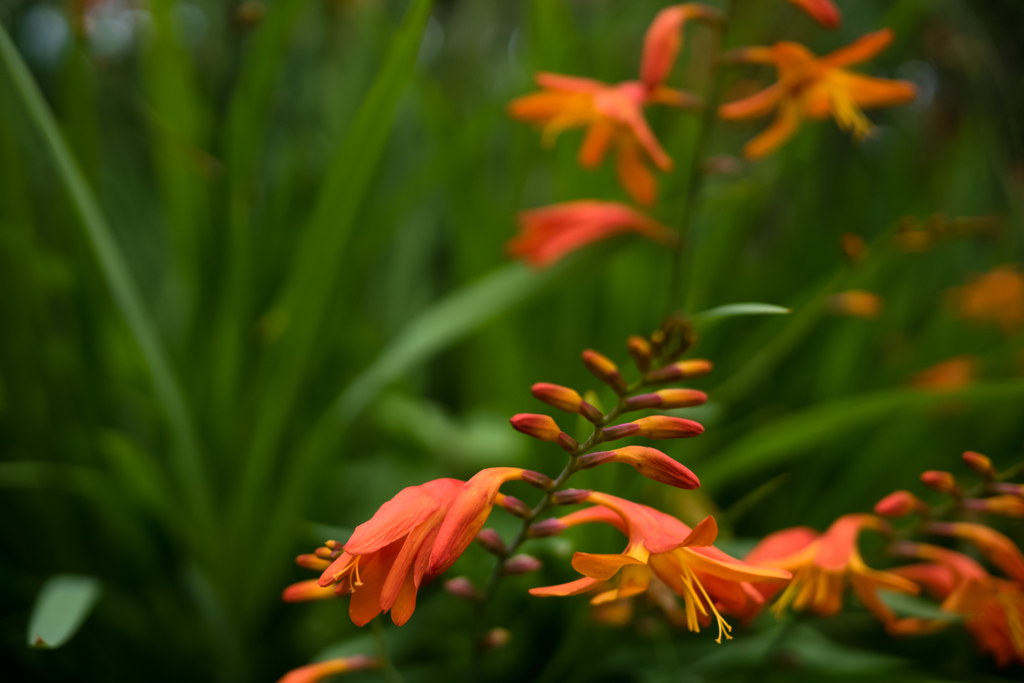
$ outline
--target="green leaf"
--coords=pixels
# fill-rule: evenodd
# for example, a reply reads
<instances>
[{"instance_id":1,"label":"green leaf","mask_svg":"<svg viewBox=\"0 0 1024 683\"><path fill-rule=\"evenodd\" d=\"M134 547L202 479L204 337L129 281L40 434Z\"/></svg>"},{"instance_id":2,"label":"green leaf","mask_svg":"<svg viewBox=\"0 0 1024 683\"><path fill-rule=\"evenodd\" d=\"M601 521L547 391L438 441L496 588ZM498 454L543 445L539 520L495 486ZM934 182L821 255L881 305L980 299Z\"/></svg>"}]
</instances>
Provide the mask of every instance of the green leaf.
<instances>
[{"instance_id":1,"label":"green leaf","mask_svg":"<svg viewBox=\"0 0 1024 683\"><path fill-rule=\"evenodd\" d=\"M881 600L893 610L899 617L914 617L932 620L949 621L959 621L963 619L962 615L944 611L934 603L916 596L890 591L879 591L878 594Z\"/></svg>"},{"instance_id":2,"label":"green leaf","mask_svg":"<svg viewBox=\"0 0 1024 683\"><path fill-rule=\"evenodd\" d=\"M711 321L730 317L741 316L766 315L779 315L792 313L791 309L770 304L758 303L739 303L720 306L691 316L693 321L697 325Z\"/></svg>"},{"instance_id":3,"label":"green leaf","mask_svg":"<svg viewBox=\"0 0 1024 683\"><path fill-rule=\"evenodd\" d=\"M101 586L99 581L93 577L76 575L56 575L48 579L39 594L33 607L27 633L29 646L50 649L59 647L68 641L78 630L94 606L100 595Z\"/></svg>"}]
</instances>

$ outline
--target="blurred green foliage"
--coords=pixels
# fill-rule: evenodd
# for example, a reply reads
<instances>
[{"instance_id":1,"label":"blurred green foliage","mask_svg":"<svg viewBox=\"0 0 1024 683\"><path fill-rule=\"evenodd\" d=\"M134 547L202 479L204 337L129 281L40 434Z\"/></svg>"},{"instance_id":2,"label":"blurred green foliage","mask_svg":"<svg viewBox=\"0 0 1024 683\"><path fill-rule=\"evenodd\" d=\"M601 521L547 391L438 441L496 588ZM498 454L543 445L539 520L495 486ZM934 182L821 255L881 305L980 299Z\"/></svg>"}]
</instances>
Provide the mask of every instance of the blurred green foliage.
<instances>
[{"instance_id":1,"label":"blurred green foliage","mask_svg":"<svg viewBox=\"0 0 1024 683\"><path fill-rule=\"evenodd\" d=\"M713 509L734 545L794 523L823 527L839 514L865 509L894 488L912 487L923 468L956 468L961 450L981 450L1002 467L1020 460L1024 431L1024 338L956 318L945 293L995 266L1022 261L1024 250L1020 3L955 0L839 0L844 26L826 33L782 0L737 0L725 47L796 39L822 54L886 25L898 40L864 70L916 81L922 95L908 107L871 113L879 135L858 146L829 122L808 126L775 156L692 181L708 155L732 155L765 123L700 125L700 116L655 110L651 122L681 170L663 178L657 217L675 227L691 211L677 280L670 251L628 238L590 249L545 272L504 262L517 210L584 196L625 200L608 166L592 173L576 167L577 132L544 151L534 132L505 116L505 103L530 89L532 72L548 70L616 81L635 77L644 29L663 3L652 0L348 0L96 2L89 32L74 17L87 4L7 0L0 7L6 47L0 83L0 434L2 651L13 680L270 680L317 655L374 651L383 639L407 681L440 680L466 665L469 608L434 586L425 589L410 625L366 635L348 623L344 602L281 605L279 591L303 575L290 558L359 523L402 487L441 476L468 477L481 466L516 465L557 473L561 456L507 428L508 415L540 409L527 390L537 380L595 389L577 356L593 347L626 364L625 337L654 330L666 313L754 300L793 308L792 316L728 318L703 326L697 353L715 361L708 406L686 412L707 426L706 435L665 449L703 478L699 493L669 492L610 465L583 474L573 483L627 495L689 519ZM585 600L539 601L525 595L527 587L570 578L571 544L614 548L618 540L584 528L570 538L536 544L546 570L504 583L489 617L512 631L512 643L492 654L487 675L495 680L887 681L993 680L1001 677L956 628L929 638L892 640L856 606L834 620L764 618L719 647L709 635L673 631L650 615L619 631L590 623ZM57 651L30 650L24 635L35 598L49 577L65 572L98 578L103 594L74 639ZM923 253L905 253L893 241L900 222L934 216L985 218L998 229L946 239ZM960 354L978 358L977 380L950 394L908 388L912 375ZM673 83L705 91L710 35L691 32ZM847 289L869 289L886 301L882 316L870 320L830 315L829 296ZM729 67L721 84L729 98L771 78L770 70ZM454 571L482 580L490 558L473 547ZM839 246L847 231L867 240L868 256L852 266ZM497 511L492 525L510 531L514 522Z\"/></svg>"}]
</instances>

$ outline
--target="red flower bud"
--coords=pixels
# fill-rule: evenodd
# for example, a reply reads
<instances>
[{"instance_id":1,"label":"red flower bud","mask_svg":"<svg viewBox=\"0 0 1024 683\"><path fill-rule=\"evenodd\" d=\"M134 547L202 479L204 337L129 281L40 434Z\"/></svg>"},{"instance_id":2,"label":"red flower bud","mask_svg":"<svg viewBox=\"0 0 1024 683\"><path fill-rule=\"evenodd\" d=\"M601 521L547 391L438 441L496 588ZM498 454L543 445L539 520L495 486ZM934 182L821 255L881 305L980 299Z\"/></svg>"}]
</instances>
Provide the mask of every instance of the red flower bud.
<instances>
[{"instance_id":1,"label":"red flower bud","mask_svg":"<svg viewBox=\"0 0 1024 683\"><path fill-rule=\"evenodd\" d=\"M506 495L500 497L496 500L496 504L503 508L507 511L516 516L522 518L528 518L531 513L531 508L522 501L512 496Z\"/></svg>"},{"instance_id":2,"label":"red flower bud","mask_svg":"<svg viewBox=\"0 0 1024 683\"><path fill-rule=\"evenodd\" d=\"M640 426L633 422L616 425L603 429L601 433L601 437L602 441L611 441L636 435L640 433Z\"/></svg>"},{"instance_id":3,"label":"red flower bud","mask_svg":"<svg viewBox=\"0 0 1024 683\"><path fill-rule=\"evenodd\" d=\"M617 451L601 451L587 454L580 457L577 461L577 467L580 469L589 469L608 462L614 461L617 455Z\"/></svg>"},{"instance_id":4,"label":"red flower bud","mask_svg":"<svg viewBox=\"0 0 1024 683\"><path fill-rule=\"evenodd\" d=\"M680 379L689 379L699 377L710 373L713 367L712 362L705 359L691 359L677 362L673 364L652 372L647 375L648 382L662 382Z\"/></svg>"},{"instance_id":5,"label":"red flower bud","mask_svg":"<svg viewBox=\"0 0 1024 683\"><path fill-rule=\"evenodd\" d=\"M637 367L642 372L646 372L650 366L652 349L650 343L645 338L635 335L629 337L627 341L627 348L629 353Z\"/></svg>"},{"instance_id":6,"label":"red flower bud","mask_svg":"<svg viewBox=\"0 0 1024 683\"><path fill-rule=\"evenodd\" d=\"M531 388L531 392L535 398L563 411L575 414L580 413L582 399L578 393L573 389L558 385L547 383L536 383Z\"/></svg>"},{"instance_id":7,"label":"red flower bud","mask_svg":"<svg viewBox=\"0 0 1024 683\"><path fill-rule=\"evenodd\" d=\"M655 392L662 400L660 407L664 409L670 409L692 407L702 405L707 402L708 398L707 394L701 391L690 389L666 389Z\"/></svg>"},{"instance_id":8,"label":"red flower bud","mask_svg":"<svg viewBox=\"0 0 1024 683\"><path fill-rule=\"evenodd\" d=\"M327 569L330 565L330 561L322 558L315 554L303 554L296 557L296 563L301 567L312 570L321 572Z\"/></svg>"},{"instance_id":9,"label":"red flower bud","mask_svg":"<svg viewBox=\"0 0 1024 683\"><path fill-rule=\"evenodd\" d=\"M505 554L507 550L506 544L495 529L491 528L486 528L477 533L476 539L478 543L491 553L500 556Z\"/></svg>"},{"instance_id":10,"label":"red flower bud","mask_svg":"<svg viewBox=\"0 0 1024 683\"><path fill-rule=\"evenodd\" d=\"M520 575L529 573L538 570L542 567L541 561L527 554L518 554L505 561L502 568L503 575Z\"/></svg>"},{"instance_id":11,"label":"red flower bud","mask_svg":"<svg viewBox=\"0 0 1024 683\"><path fill-rule=\"evenodd\" d=\"M549 518L533 524L529 527L528 538L540 538L557 536L569 526L557 518Z\"/></svg>"},{"instance_id":12,"label":"red flower bud","mask_svg":"<svg viewBox=\"0 0 1024 683\"><path fill-rule=\"evenodd\" d=\"M592 490L578 489L565 489L555 493L552 498L552 502L557 505L574 505L585 501L593 492Z\"/></svg>"},{"instance_id":13,"label":"red flower bud","mask_svg":"<svg viewBox=\"0 0 1024 683\"><path fill-rule=\"evenodd\" d=\"M315 550L315 555L319 558L327 560L331 559L335 559L339 554L340 556L340 551L333 550L325 546L321 546Z\"/></svg>"},{"instance_id":14,"label":"red flower bud","mask_svg":"<svg viewBox=\"0 0 1024 683\"><path fill-rule=\"evenodd\" d=\"M558 441L561 431L553 419L549 416L541 414L517 414L510 419L511 426L518 431L543 441L547 441L551 442Z\"/></svg>"},{"instance_id":15,"label":"red flower bud","mask_svg":"<svg viewBox=\"0 0 1024 683\"><path fill-rule=\"evenodd\" d=\"M920 477L923 484L936 491L947 494L959 495L960 489L953 475L949 472L932 470L923 472Z\"/></svg>"},{"instance_id":16,"label":"red flower bud","mask_svg":"<svg viewBox=\"0 0 1024 683\"><path fill-rule=\"evenodd\" d=\"M327 599L337 597L333 586L321 587L316 579L313 579L305 581L299 582L286 587L282 593L282 599L286 602L301 602L315 600Z\"/></svg>"},{"instance_id":17,"label":"red flower bud","mask_svg":"<svg viewBox=\"0 0 1024 683\"><path fill-rule=\"evenodd\" d=\"M585 366L600 380L611 386L618 394L624 394L627 390L627 384L617 368L616 364L605 356L593 350L585 350L582 354L582 359Z\"/></svg>"},{"instance_id":18,"label":"red flower bud","mask_svg":"<svg viewBox=\"0 0 1024 683\"><path fill-rule=\"evenodd\" d=\"M682 418L666 416L650 416L632 422L640 427L639 435L655 440L692 437L702 434L704 430L703 426L696 422Z\"/></svg>"},{"instance_id":19,"label":"red flower bud","mask_svg":"<svg viewBox=\"0 0 1024 683\"><path fill-rule=\"evenodd\" d=\"M995 477L995 471L990 459L982 454L972 451L963 452L963 462L974 471L988 479Z\"/></svg>"},{"instance_id":20,"label":"red flower bud","mask_svg":"<svg viewBox=\"0 0 1024 683\"><path fill-rule=\"evenodd\" d=\"M586 401L581 401L580 414L591 423L597 425L603 425L604 417L600 410Z\"/></svg>"},{"instance_id":21,"label":"red flower bud","mask_svg":"<svg viewBox=\"0 0 1024 683\"><path fill-rule=\"evenodd\" d=\"M628 446L611 452L613 456L610 460L631 465L644 477L679 488L690 490L699 488L700 484L696 475L686 467L666 454L656 449L642 446Z\"/></svg>"},{"instance_id":22,"label":"red flower bud","mask_svg":"<svg viewBox=\"0 0 1024 683\"><path fill-rule=\"evenodd\" d=\"M481 600L481 594L469 578L460 575L445 582L444 587L447 592L453 596L475 602Z\"/></svg>"},{"instance_id":23,"label":"red flower bud","mask_svg":"<svg viewBox=\"0 0 1024 683\"><path fill-rule=\"evenodd\" d=\"M998 483L993 483L990 485L993 490L999 493L1009 494L1024 497L1024 484L1019 484L1000 482Z\"/></svg>"},{"instance_id":24,"label":"red flower bud","mask_svg":"<svg viewBox=\"0 0 1024 683\"><path fill-rule=\"evenodd\" d=\"M546 475L539 472L524 470L521 475L522 476L522 480L541 490L548 490L553 483L552 479Z\"/></svg>"},{"instance_id":25,"label":"red flower bud","mask_svg":"<svg viewBox=\"0 0 1024 683\"><path fill-rule=\"evenodd\" d=\"M892 493L881 500L875 505L874 510L877 514L889 517L903 517L913 512L924 508L926 505L910 492L904 490L900 490Z\"/></svg>"}]
</instances>

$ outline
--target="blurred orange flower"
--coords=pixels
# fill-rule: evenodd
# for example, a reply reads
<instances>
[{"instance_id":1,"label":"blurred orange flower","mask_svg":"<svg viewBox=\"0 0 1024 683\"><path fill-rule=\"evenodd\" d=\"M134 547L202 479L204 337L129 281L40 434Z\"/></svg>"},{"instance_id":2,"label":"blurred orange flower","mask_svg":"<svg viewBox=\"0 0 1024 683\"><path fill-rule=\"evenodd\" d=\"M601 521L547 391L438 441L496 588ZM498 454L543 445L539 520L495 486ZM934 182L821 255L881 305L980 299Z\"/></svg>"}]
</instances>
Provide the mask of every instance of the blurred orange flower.
<instances>
[{"instance_id":1,"label":"blurred orange flower","mask_svg":"<svg viewBox=\"0 0 1024 683\"><path fill-rule=\"evenodd\" d=\"M717 525L710 515L692 529L673 517L652 508L596 491L585 500L603 507L588 508L562 518L562 528L588 522L601 522L613 525L628 536L627 548L620 554L575 553L571 565L585 577L565 584L531 589L531 594L542 597L575 595L597 589L604 589L590 601L598 605L647 592L655 577L685 602L685 622L690 630L696 632L716 619L719 631L718 640L730 637L731 628L720 611L744 612L750 600L758 600L758 594L751 589L750 582L781 582L791 577L787 571L749 565L711 546L717 537Z\"/></svg>"},{"instance_id":2,"label":"blurred orange flower","mask_svg":"<svg viewBox=\"0 0 1024 683\"><path fill-rule=\"evenodd\" d=\"M771 126L744 146L744 155L751 159L763 157L776 150L794 134L804 120L820 120L832 115L843 130L850 131L860 140L872 129L862 109L902 105L914 99L916 91L912 83L871 77L847 71L846 67L866 61L876 55L891 43L893 35L890 30L886 29L864 36L850 45L819 58L802 45L792 42L780 42L771 47L749 47L736 50L724 56L725 61L770 64L775 65L778 75L777 83L747 98L722 105L718 114L724 119L745 119L762 117L777 109L776 119Z\"/></svg>"},{"instance_id":3,"label":"blurred orange flower","mask_svg":"<svg viewBox=\"0 0 1024 683\"><path fill-rule=\"evenodd\" d=\"M339 674L379 667L381 661L374 657L358 655L345 658L333 659L304 666L290 671L277 682L279 683L316 683L326 678Z\"/></svg>"},{"instance_id":4,"label":"blurred orange flower","mask_svg":"<svg viewBox=\"0 0 1024 683\"><path fill-rule=\"evenodd\" d=\"M933 391L954 391L965 387L973 382L976 374L976 358L965 355L952 358L936 364L912 376L909 384L915 388Z\"/></svg>"},{"instance_id":5,"label":"blurred orange flower","mask_svg":"<svg viewBox=\"0 0 1024 683\"><path fill-rule=\"evenodd\" d=\"M838 9L831 0L788 0L789 3L801 9L809 15L821 25L826 28L831 29L838 28L841 22L841 16Z\"/></svg>"},{"instance_id":6,"label":"blurred orange flower","mask_svg":"<svg viewBox=\"0 0 1024 683\"><path fill-rule=\"evenodd\" d=\"M507 249L511 256L522 258L529 264L542 267L552 265L569 253L594 242L600 241L624 232L636 232L662 244L673 244L676 236L670 229L645 215L623 204L596 200L579 200L521 212L519 216L520 233L507 243Z\"/></svg>"},{"instance_id":7,"label":"blurred orange flower","mask_svg":"<svg viewBox=\"0 0 1024 683\"><path fill-rule=\"evenodd\" d=\"M950 299L960 317L971 322L996 322L1005 334L1012 334L1024 328L1024 275L1011 266L1002 266L975 278L972 282L950 291Z\"/></svg>"},{"instance_id":8,"label":"blurred orange flower","mask_svg":"<svg viewBox=\"0 0 1024 683\"><path fill-rule=\"evenodd\" d=\"M850 290L833 295L829 298L828 305L831 312L838 315L865 318L877 318L881 313L884 307L884 300L876 294L862 290Z\"/></svg>"}]
</instances>

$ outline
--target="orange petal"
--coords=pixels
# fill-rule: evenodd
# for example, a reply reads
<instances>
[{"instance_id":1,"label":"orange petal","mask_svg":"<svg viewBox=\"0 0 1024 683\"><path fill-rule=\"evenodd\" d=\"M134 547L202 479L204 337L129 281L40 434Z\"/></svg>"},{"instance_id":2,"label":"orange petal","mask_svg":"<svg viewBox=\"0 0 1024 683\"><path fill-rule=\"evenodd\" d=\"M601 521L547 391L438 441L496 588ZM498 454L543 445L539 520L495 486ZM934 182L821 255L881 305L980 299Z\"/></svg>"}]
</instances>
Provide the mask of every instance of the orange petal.
<instances>
[{"instance_id":1,"label":"orange petal","mask_svg":"<svg viewBox=\"0 0 1024 683\"><path fill-rule=\"evenodd\" d=\"M597 117L590 125L580 149L578 158L580 165L586 168L592 168L600 164L604 157L611 141L615 130L615 125L605 117Z\"/></svg>"},{"instance_id":2,"label":"orange petal","mask_svg":"<svg viewBox=\"0 0 1024 683\"><path fill-rule=\"evenodd\" d=\"M873 108L897 106L913 101L916 96L916 88L911 82L878 78L845 72L839 72L830 76L830 80L838 87L843 89L861 108Z\"/></svg>"},{"instance_id":3,"label":"orange petal","mask_svg":"<svg viewBox=\"0 0 1024 683\"><path fill-rule=\"evenodd\" d=\"M414 612L416 604L416 600L418 587L412 572L407 572L404 577L404 580L399 591L396 596L391 607L391 616L393 623L397 626L402 626L407 622Z\"/></svg>"},{"instance_id":4,"label":"orange petal","mask_svg":"<svg viewBox=\"0 0 1024 683\"><path fill-rule=\"evenodd\" d=\"M467 481L450 505L449 509L438 531L431 554L429 571L433 574L440 574L451 566L472 542L484 525L494 503L501 485L512 480L521 480L523 471L519 468L502 467L484 469Z\"/></svg>"},{"instance_id":5,"label":"orange petal","mask_svg":"<svg viewBox=\"0 0 1024 683\"><path fill-rule=\"evenodd\" d=\"M746 98L721 105L718 110L718 114L722 119L729 120L757 118L767 115L777 106L783 91L779 84L774 84Z\"/></svg>"},{"instance_id":6,"label":"orange petal","mask_svg":"<svg viewBox=\"0 0 1024 683\"><path fill-rule=\"evenodd\" d=\"M592 79L558 74L547 72L538 72L534 78L535 82L542 87L566 92L582 94L591 94L608 87L605 83Z\"/></svg>"},{"instance_id":7,"label":"orange petal","mask_svg":"<svg viewBox=\"0 0 1024 683\"><path fill-rule=\"evenodd\" d=\"M702 19L710 21L718 21L721 17L717 10L694 2L671 6L660 11L649 27L645 35L641 66L641 79L648 88L654 89L670 74L683 42L682 32L685 22L692 19Z\"/></svg>"},{"instance_id":8,"label":"orange petal","mask_svg":"<svg viewBox=\"0 0 1024 683\"><path fill-rule=\"evenodd\" d=\"M350 657L329 660L308 665L291 670L280 679L277 683L317 683L325 678L338 674L365 669L378 667L381 663L376 658L358 655Z\"/></svg>"},{"instance_id":9,"label":"orange petal","mask_svg":"<svg viewBox=\"0 0 1024 683\"><path fill-rule=\"evenodd\" d=\"M713 517L709 515L703 519L677 547L682 548L694 546L711 546L717 538L718 532L717 524Z\"/></svg>"},{"instance_id":10,"label":"orange petal","mask_svg":"<svg viewBox=\"0 0 1024 683\"><path fill-rule=\"evenodd\" d=\"M891 573L898 575L926 588L935 598L944 599L952 592L958 580L957 574L950 567L932 563L919 564L903 566L892 569Z\"/></svg>"},{"instance_id":11,"label":"orange petal","mask_svg":"<svg viewBox=\"0 0 1024 683\"><path fill-rule=\"evenodd\" d=\"M657 183L653 175L644 164L640 157L639 148L633 140L625 139L619 144L617 159L617 171L620 182L634 200L643 205L650 205L654 203L657 193Z\"/></svg>"},{"instance_id":12,"label":"orange petal","mask_svg":"<svg viewBox=\"0 0 1024 683\"><path fill-rule=\"evenodd\" d=\"M663 171L670 171L673 167L673 162L664 150L650 129L640 109L636 107L635 111L629 111L625 117L625 123L630 129L637 142L642 146L656 166Z\"/></svg>"},{"instance_id":13,"label":"orange petal","mask_svg":"<svg viewBox=\"0 0 1024 683\"><path fill-rule=\"evenodd\" d=\"M875 525L874 516L863 514L848 514L837 519L819 539L817 552L814 561L817 566L826 571L839 573L846 570L849 566L852 558L857 551L857 541L860 531L866 526Z\"/></svg>"},{"instance_id":14,"label":"orange petal","mask_svg":"<svg viewBox=\"0 0 1024 683\"><path fill-rule=\"evenodd\" d=\"M953 534L972 542L984 556L1003 571L1008 576L1019 582L1024 582L1024 557L1019 549L1008 537L986 525L974 523L955 523L951 525Z\"/></svg>"},{"instance_id":15,"label":"orange petal","mask_svg":"<svg viewBox=\"0 0 1024 683\"><path fill-rule=\"evenodd\" d=\"M800 121L800 117L795 105L787 104L780 108L775 121L764 131L744 146L743 153L748 159L759 159L775 151L787 141L796 131Z\"/></svg>"},{"instance_id":16,"label":"orange petal","mask_svg":"<svg viewBox=\"0 0 1024 683\"><path fill-rule=\"evenodd\" d=\"M282 599L286 602L298 602L314 600L326 599L335 597L335 592L332 586L321 587L315 579L295 583L287 587L282 594Z\"/></svg>"},{"instance_id":17,"label":"orange petal","mask_svg":"<svg viewBox=\"0 0 1024 683\"><path fill-rule=\"evenodd\" d=\"M606 507L618 513L627 524L630 545L634 546L641 543L650 553L662 553L677 547L691 532L690 528L675 518L650 507L600 492L594 492L589 496L589 501Z\"/></svg>"},{"instance_id":18,"label":"orange petal","mask_svg":"<svg viewBox=\"0 0 1024 683\"><path fill-rule=\"evenodd\" d=\"M543 597L577 595L591 590L601 585L604 581L587 577L585 577L568 583L544 587L530 588L529 593L534 596Z\"/></svg>"},{"instance_id":19,"label":"orange petal","mask_svg":"<svg viewBox=\"0 0 1024 683\"><path fill-rule=\"evenodd\" d=\"M697 96L691 93L684 91L663 86L659 86L648 94L647 101L651 104L659 104L687 109L700 109L703 105L702 100Z\"/></svg>"},{"instance_id":20,"label":"orange petal","mask_svg":"<svg viewBox=\"0 0 1024 683\"><path fill-rule=\"evenodd\" d=\"M744 559L747 563L755 565L768 564L791 556L804 550L819 536L818 532L808 527L795 527L773 533L761 540L747 555Z\"/></svg>"},{"instance_id":21,"label":"orange petal","mask_svg":"<svg viewBox=\"0 0 1024 683\"><path fill-rule=\"evenodd\" d=\"M344 546L346 552L352 555L364 555L383 547L404 536L430 516L434 510L452 500L457 492L461 489L463 482L453 479L439 479L417 486L407 487L381 506L370 520L358 526L349 540Z\"/></svg>"},{"instance_id":22,"label":"orange petal","mask_svg":"<svg viewBox=\"0 0 1024 683\"><path fill-rule=\"evenodd\" d=\"M572 567L582 574L594 579L605 580L611 579L624 565L644 565L644 561L626 554L595 554L576 552L572 558Z\"/></svg>"},{"instance_id":23,"label":"orange petal","mask_svg":"<svg viewBox=\"0 0 1024 683\"><path fill-rule=\"evenodd\" d=\"M359 566L361 585L352 584L352 591L349 609L350 618L356 626L363 626L383 611L381 604L381 590L395 559L400 552L402 541L397 541L370 555L365 557L366 563Z\"/></svg>"},{"instance_id":24,"label":"orange petal","mask_svg":"<svg viewBox=\"0 0 1024 683\"><path fill-rule=\"evenodd\" d=\"M887 28L879 31L864 35L852 43L820 58L820 63L825 66L836 67L844 67L868 61L887 47L893 41L893 32Z\"/></svg>"},{"instance_id":25,"label":"orange petal","mask_svg":"<svg viewBox=\"0 0 1024 683\"><path fill-rule=\"evenodd\" d=\"M400 551L392 566L382 587L380 602L382 609L386 610L391 609L399 595L400 591L404 591L407 583L414 580L413 566L428 536L432 536L435 532L445 514L446 510L442 508L434 511L430 517L409 533L401 547ZM413 606L415 603L415 590L416 586L414 581L413 586Z\"/></svg>"},{"instance_id":26,"label":"orange petal","mask_svg":"<svg viewBox=\"0 0 1024 683\"><path fill-rule=\"evenodd\" d=\"M552 120L570 110L579 108L585 100L581 100L580 95L549 91L537 92L514 99L508 104L507 111L513 118L532 123L544 123Z\"/></svg>"},{"instance_id":27,"label":"orange petal","mask_svg":"<svg viewBox=\"0 0 1024 683\"><path fill-rule=\"evenodd\" d=\"M841 24L841 16L835 5L829 0L789 0L790 3L804 11L822 26L829 29L835 29Z\"/></svg>"},{"instance_id":28,"label":"orange petal","mask_svg":"<svg viewBox=\"0 0 1024 683\"><path fill-rule=\"evenodd\" d=\"M681 548L672 553L681 562L685 562L693 569L721 578L734 581L745 581L753 583L762 582L776 582L789 580L792 576L789 571L765 567L758 567L747 564L739 560L727 561L711 557L697 549Z\"/></svg>"},{"instance_id":29,"label":"orange petal","mask_svg":"<svg viewBox=\"0 0 1024 683\"><path fill-rule=\"evenodd\" d=\"M599 505L595 505L590 507L575 511L560 518L560 521L568 527L588 523L604 523L615 527L624 534L628 535L628 529L626 523L620 515L612 510Z\"/></svg>"}]
</instances>

